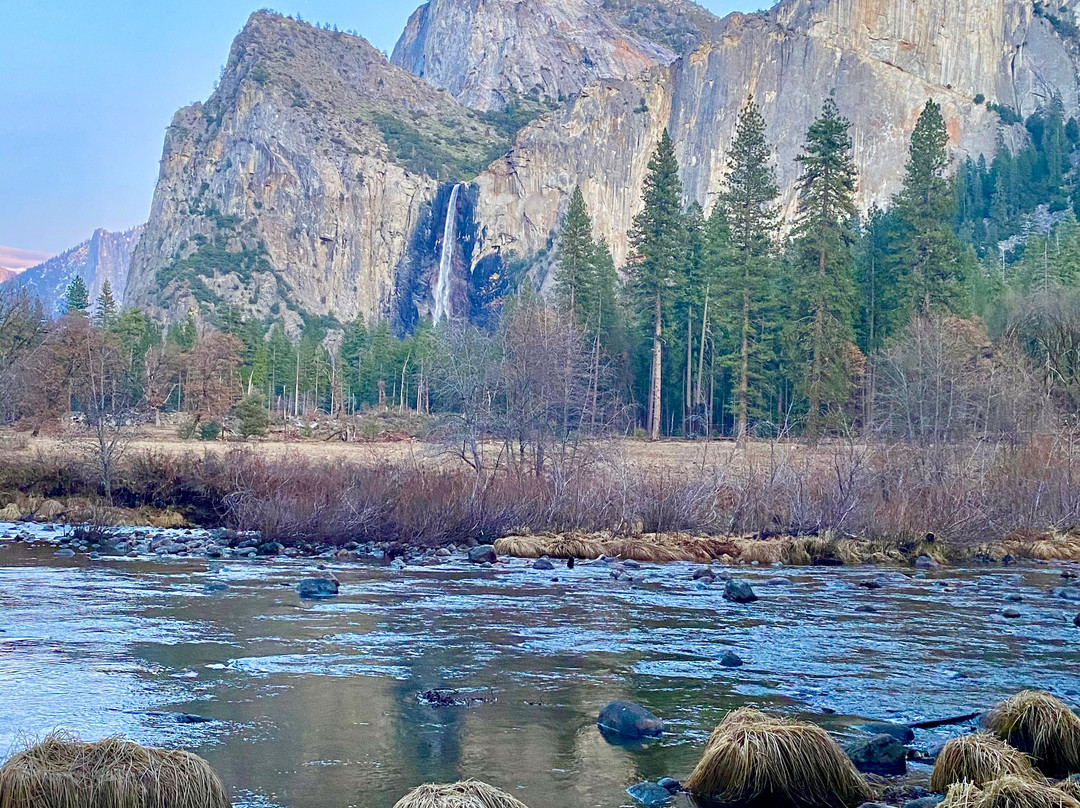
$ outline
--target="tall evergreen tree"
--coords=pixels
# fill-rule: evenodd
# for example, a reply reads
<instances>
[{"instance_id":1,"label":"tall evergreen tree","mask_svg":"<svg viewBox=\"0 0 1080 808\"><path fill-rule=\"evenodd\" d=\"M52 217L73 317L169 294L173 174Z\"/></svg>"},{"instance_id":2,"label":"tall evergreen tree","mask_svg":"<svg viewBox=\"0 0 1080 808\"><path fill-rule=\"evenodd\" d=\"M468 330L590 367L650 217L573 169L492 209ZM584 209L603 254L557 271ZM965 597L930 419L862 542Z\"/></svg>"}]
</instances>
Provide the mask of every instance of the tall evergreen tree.
<instances>
[{"instance_id":1,"label":"tall evergreen tree","mask_svg":"<svg viewBox=\"0 0 1080 808\"><path fill-rule=\"evenodd\" d=\"M741 320L736 327L740 336L737 397L738 401L737 434L742 439L748 433L752 342L761 325L758 320L764 308L768 291L769 259L779 222L776 201L779 195L774 170L770 163L772 151L766 140L765 123L758 107L751 96L741 113L729 158L726 185L718 201L726 215L732 253L732 263L729 288L741 298Z\"/></svg>"},{"instance_id":2,"label":"tall evergreen tree","mask_svg":"<svg viewBox=\"0 0 1080 808\"><path fill-rule=\"evenodd\" d=\"M113 294L110 282L106 278L103 282L101 291L98 298L95 313L95 321L99 326L106 327L113 321L116 315L118 307Z\"/></svg>"},{"instance_id":3,"label":"tall evergreen tree","mask_svg":"<svg viewBox=\"0 0 1080 808\"><path fill-rule=\"evenodd\" d=\"M651 375L648 398L648 429L651 439L659 440L661 432L663 330L666 316L673 304L679 276L686 254L686 241L682 210L682 186L673 142L666 129L650 162L643 195L644 208L634 219L630 240L634 250L630 267L632 293L652 339Z\"/></svg>"},{"instance_id":4,"label":"tall evergreen tree","mask_svg":"<svg viewBox=\"0 0 1080 808\"><path fill-rule=\"evenodd\" d=\"M798 182L799 206L794 245L796 276L794 301L796 313L793 323L805 367L802 389L808 405L807 433L817 435L820 431L823 411L845 403L850 397L851 368L847 359L854 341L853 321L855 306L854 261L851 249L857 213L854 198L856 177L849 122L841 116L832 98L826 101L821 115L808 130L804 152L797 159L803 170Z\"/></svg>"},{"instance_id":5,"label":"tall evergreen tree","mask_svg":"<svg viewBox=\"0 0 1080 808\"><path fill-rule=\"evenodd\" d=\"M902 262L909 309L919 313L952 309L958 304L962 291L962 250L952 227L957 203L946 178L948 135L940 105L928 99L912 135L904 187L895 202L899 228L890 250L895 259Z\"/></svg>"},{"instance_id":6,"label":"tall evergreen tree","mask_svg":"<svg viewBox=\"0 0 1080 808\"><path fill-rule=\"evenodd\" d=\"M66 291L65 302L65 311L69 313L81 313L85 314L89 308L89 293L86 284L80 276L76 275L74 279L69 285Z\"/></svg>"},{"instance_id":7,"label":"tall evergreen tree","mask_svg":"<svg viewBox=\"0 0 1080 808\"><path fill-rule=\"evenodd\" d=\"M559 236L559 263L555 278L555 289L559 309L571 315L580 326L584 323L590 308L590 295L594 272L595 246L592 235L592 225L580 186L574 190Z\"/></svg>"}]
</instances>

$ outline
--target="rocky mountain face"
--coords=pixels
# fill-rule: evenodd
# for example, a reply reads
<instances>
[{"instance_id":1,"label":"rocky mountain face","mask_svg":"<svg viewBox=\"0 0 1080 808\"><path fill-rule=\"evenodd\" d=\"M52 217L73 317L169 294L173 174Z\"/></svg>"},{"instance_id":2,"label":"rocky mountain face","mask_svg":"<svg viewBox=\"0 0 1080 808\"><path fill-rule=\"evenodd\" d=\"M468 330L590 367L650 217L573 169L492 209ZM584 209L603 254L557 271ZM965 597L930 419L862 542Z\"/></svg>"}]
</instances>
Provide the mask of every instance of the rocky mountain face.
<instances>
[{"instance_id":1,"label":"rocky mountain face","mask_svg":"<svg viewBox=\"0 0 1080 808\"><path fill-rule=\"evenodd\" d=\"M694 47L718 21L712 15L686 0L640 3L619 0L431 0L414 13L394 51L392 62L445 89L467 106L484 110L501 109L518 97L559 103L576 95L584 85L598 79L630 79L659 64L669 64L681 53Z\"/></svg>"},{"instance_id":2,"label":"rocky mountain face","mask_svg":"<svg viewBox=\"0 0 1080 808\"><path fill-rule=\"evenodd\" d=\"M116 300L123 299L128 279L132 256L145 228L141 225L124 232L112 232L101 229L97 230L88 241L23 272L10 281L11 287L24 289L40 299L47 312L59 313L63 310L67 289L76 276L81 277L88 287L91 304L95 302L106 280L110 283Z\"/></svg>"},{"instance_id":3,"label":"rocky mountain face","mask_svg":"<svg viewBox=\"0 0 1080 808\"><path fill-rule=\"evenodd\" d=\"M852 123L861 207L886 206L902 182L909 135L928 97L942 104L956 156L993 155L1000 137L1022 137L1022 126L1010 133L991 104L1026 116L1051 97L1061 98L1068 116L1078 113L1075 43L1059 32L1052 14L1038 14L1030 0L955 0L945 3L922 0L787 0L768 14L730 15L711 39L669 66L654 68L630 81L599 81L585 87L579 97L522 134L513 151L481 174L478 216L486 237L477 254L508 251L531 255L547 246L575 185L581 184L599 233L609 241L618 262L627 256L626 233L638 209L648 156L663 128L668 128L676 142L688 202L697 201L709 210L723 183L727 157L740 109L751 94L761 106L776 153L776 166L786 213L793 214L797 162L803 136L830 92ZM1072 15L1065 6L1054 13Z\"/></svg>"},{"instance_id":4,"label":"rocky mountain face","mask_svg":"<svg viewBox=\"0 0 1080 808\"><path fill-rule=\"evenodd\" d=\"M928 97L942 103L955 156L978 156L1027 136L1022 126L1010 123L1056 97L1070 117L1079 113L1075 0L784 0L770 12L717 19L688 0L431 0L413 15L390 63L364 40L260 11L235 41L220 87L208 101L180 111L169 130L149 226L133 260L127 301L175 318L194 307L240 306L247 314L283 319L296 330L304 316L392 318L404 328L431 311L440 267L452 267L455 313L481 310L492 282L549 251L574 186L581 185L597 228L621 264L628 255L626 233L638 209L648 160L665 127L676 141L686 196L710 209L720 189L739 111L751 95L763 107L787 214L794 212L794 187L803 136L830 93L852 123L862 208L887 204L903 180L908 137Z\"/></svg>"},{"instance_id":5,"label":"rocky mountain face","mask_svg":"<svg viewBox=\"0 0 1080 808\"><path fill-rule=\"evenodd\" d=\"M236 40L218 88L209 101L180 110L169 129L147 232L134 257L126 302L174 319L191 309L236 306L249 315L283 320L295 331L304 316L375 319L390 316L397 270L442 181L474 175L509 145L506 136L446 92L395 66L363 39L265 12L257 12Z\"/></svg>"},{"instance_id":6,"label":"rocky mountain face","mask_svg":"<svg viewBox=\"0 0 1080 808\"><path fill-rule=\"evenodd\" d=\"M15 270L4 267L0 267L0 283L4 283L18 276L20 274Z\"/></svg>"}]
</instances>

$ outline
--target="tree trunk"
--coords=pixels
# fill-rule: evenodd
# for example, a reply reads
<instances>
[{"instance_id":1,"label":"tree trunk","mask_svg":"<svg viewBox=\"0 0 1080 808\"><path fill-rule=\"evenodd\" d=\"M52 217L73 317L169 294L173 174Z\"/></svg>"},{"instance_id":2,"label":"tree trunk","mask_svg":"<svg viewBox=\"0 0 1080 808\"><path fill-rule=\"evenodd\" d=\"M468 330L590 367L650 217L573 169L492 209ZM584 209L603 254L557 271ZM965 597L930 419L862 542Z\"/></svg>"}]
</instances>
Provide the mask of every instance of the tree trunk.
<instances>
[{"instance_id":1,"label":"tree trunk","mask_svg":"<svg viewBox=\"0 0 1080 808\"><path fill-rule=\"evenodd\" d=\"M749 266L748 264L743 293L743 314L741 352L740 377L738 391L738 403L739 407L737 433L737 437L740 441L746 439L748 432L748 401L749 379L749 340L750 318Z\"/></svg>"},{"instance_id":2,"label":"tree trunk","mask_svg":"<svg viewBox=\"0 0 1080 808\"><path fill-rule=\"evenodd\" d=\"M689 436L692 420L693 361L692 347L693 343L692 316L692 307L689 307L687 317L687 346L684 399L683 408L684 413L683 434L684 438Z\"/></svg>"},{"instance_id":3,"label":"tree trunk","mask_svg":"<svg viewBox=\"0 0 1080 808\"><path fill-rule=\"evenodd\" d=\"M812 351L812 359L811 380L809 392L809 406L807 432L811 438L816 438L820 431L822 395L822 356L824 336L825 302L823 295L819 292L815 315ZM822 284L822 292L826 273L826 254L823 248L819 250L819 274Z\"/></svg>"},{"instance_id":4,"label":"tree trunk","mask_svg":"<svg viewBox=\"0 0 1080 808\"><path fill-rule=\"evenodd\" d=\"M660 440L661 430L662 362L662 321L661 298L658 292L655 299L652 374L649 414L651 440L656 441Z\"/></svg>"}]
</instances>

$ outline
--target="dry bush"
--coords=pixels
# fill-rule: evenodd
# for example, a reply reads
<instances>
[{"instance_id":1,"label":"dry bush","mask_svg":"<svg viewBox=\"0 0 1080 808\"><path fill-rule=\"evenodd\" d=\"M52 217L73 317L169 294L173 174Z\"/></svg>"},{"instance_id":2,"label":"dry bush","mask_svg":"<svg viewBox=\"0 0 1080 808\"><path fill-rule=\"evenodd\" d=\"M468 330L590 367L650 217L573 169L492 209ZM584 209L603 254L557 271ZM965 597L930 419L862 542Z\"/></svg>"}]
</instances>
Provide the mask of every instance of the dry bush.
<instances>
[{"instance_id":1,"label":"dry bush","mask_svg":"<svg viewBox=\"0 0 1080 808\"><path fill-rule=\"evenodd\" d=\"M720 805L760 808L780 806L798 806L802 808L852 808L870 800L872 796L870 788L843 751L826 731L814 725L770 717L752 710L739 710L725 718L710 737L701 760L686 783L687 789L696 795Z\"/></svg>"},{"instance_id":2,"label":"dry bush","mask_svg":"<svg viewBox=\"0 0 1080 808\"><path fill-rule=\"evenodd\" d=\"M477 780L467 781L445 785L428 784L416 788L396 803L395 808L528 808L523 803L504 791Z\"/></svg>"},{"instance_id":3,"label":"dry bush","mask_svg":"<svg viewBox=\"0 0 1080 808\"><path fill-rule=\"evenodd\" d=\"M1060 777L1080 771L1080 718L1062 701L1046 693L1035 691L1024 691L995 706L987 715L984 722L987 730L1032 758L1041 771L1049 776Z\"/></svg>"},{"instance_id":4,"label":"dry bush","mask_svg":"<svg viewBox=\"0 0 1080 808\"><path fill-rule=\"evenodd\" d=\"M1074 799L1080 801L1080 774L1076 774L1058 783L1055 787Z\"/></svg>"},{"instance_id":5,"label":"dry bush","mask_svg":"<svg viewBox=\"0 0 1080 808\"><path fill-rule=\"evenodd\" d=\"M930 785L932 791L943 793L952 785L959 782L969 782L978 786L1006 775L1013 775L1030 778L1038 777L1029 758L997 737L986 733L977 733L954 738L946 744L935 762Z\"/></svg>"},{"instance_id":6,"label":"dry bush","mask_svg":"<svg viewBox=\"0 0 1080 808\"><path fill-rule=\"evenodd\" d=\"M10 757L0 769L0 808L175 808L230 808L231 803L219 778L206 761L186 752L147 748L115 737L92 743L84 743L74 738L50 734L45 740Z\"/></svg>"}]
</instances>

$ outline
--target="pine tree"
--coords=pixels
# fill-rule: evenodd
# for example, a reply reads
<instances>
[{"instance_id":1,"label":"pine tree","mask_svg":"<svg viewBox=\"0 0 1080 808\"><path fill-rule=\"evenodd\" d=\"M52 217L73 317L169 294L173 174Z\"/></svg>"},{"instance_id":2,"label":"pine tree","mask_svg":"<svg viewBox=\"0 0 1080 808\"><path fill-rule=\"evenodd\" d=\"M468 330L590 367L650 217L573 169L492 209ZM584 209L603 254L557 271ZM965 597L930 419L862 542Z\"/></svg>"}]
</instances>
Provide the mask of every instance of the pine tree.
<instances>
[{"instance_id":1,"label":"pine tree","mask_svg":"<svg viewBox=\"0 0 1080 808\"><path fill-rule=\"evenodd\" d=\"M896 210L900 225L890 251L903 265L908 307L918 313L953 309L958 304L962 291L962 251L952 227L955 211L955 199L945 175L948 164L947 146L948 135L940 106L930 99L921 114L911 138L910 155L903 189L896 200Z\"/></svg>"},{"instance_id":2,"label":"pine tree","mask_svg":"<svg viewBox=\"0 0 1080 808\"><path fill-rule=\"evenodd\" d=\"M591 301L589 300L594 273L595 246L592 235L592 226L580 187L576 187L571 197L570 204L559 235L559 263L555 278L555 289L559 310L571 314L577 324L582 325L589 314Z\"/></svg>"},{"instance_id":3,"label":"pine tree","mask_svg":"<svg viewBox=\"0 0 1080 808\"><path fill-rule=\"evenodd\" d=\"M741 113L729 159L726 186L718 201L726 216L733 255L729 288L741 297L741 320L737 325L740 340L738 364L738 409L737 436L743 438L748 434L752 342L761 325L758 321L766 303L770 265L769 259L778 225L776 202L779 194L774 171L770 163L772 152L766 140L764 120L752 96Z\"/></svg>"},{"instance_id":4,"label":"pine tree","mask_svg":"<svg viewBox=\"0 0 1080 808\"><path fill-rule=\"evenodd\" d=\"M841 116L832 98L826 101L821 115L808 130L804 152L797 159L803 170L798 182L799 206L793 251L796 275L794 302L796 316L791 320L806 368L802 386L808 405L807 432L813 436L820 432L823 412L849 400L851 371L847 359L854 340L853 320L855 307L854 262L851 250L857 213L854 198L856 177L849 122Z\"/></svg>"},{"instance_id":5,"label":"pine tree","mask_svg":"<svg viewBox=\"0 0 1080 808\"><path fill-rule=\"evenodd\" d=\"M102 327L107 327L111 324L115 317L117 312L117 305L114 298L110 282L106 279L103 283L97 302L94 319L96 324Z\"/></svg>"},{"instance_id":6,"label":"pine tree","mask_svg":"<svg viewBox=\"0 0 1080 808\"><path fill-rule=\"evenodd\" d=\"M661 432L663 331L666 315L670 313L679 274L685 259L685 233L682 209L682 186L673 142L666 129L650 162L643 195L644 209L635 217L630 237L634 252L631 261L631 289L637 309L642 316L652 339L652 353L648 411L648 430L652 440L659 440Z\"/></svg>"},{"instance_id":7,"label":"pine tree","mask_svg":"<svg viewBox=\"0 0 1080 808\"><path fill-rule=\"evenodd\" d=\"M69 313L80 313L85 314L89 307L89 293L86 284L80 276L76 275L74 279L69 285L66 291L65 306L65 311Z\"/></svg>"}]
</instances>

